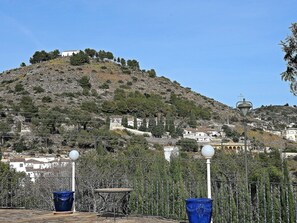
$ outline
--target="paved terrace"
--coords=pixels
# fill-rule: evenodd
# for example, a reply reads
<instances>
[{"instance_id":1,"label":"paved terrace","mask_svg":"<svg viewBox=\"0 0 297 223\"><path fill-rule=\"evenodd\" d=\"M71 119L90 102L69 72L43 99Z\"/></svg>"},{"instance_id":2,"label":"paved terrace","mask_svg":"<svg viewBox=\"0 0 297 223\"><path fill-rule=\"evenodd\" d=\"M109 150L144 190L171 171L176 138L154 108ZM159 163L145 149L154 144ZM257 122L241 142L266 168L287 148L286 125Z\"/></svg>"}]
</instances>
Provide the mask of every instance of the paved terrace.
<instances>
[{"instance_id":1,"label":"paved terrace","mask_svg":"<svg viewBox=\"0 0 297 223\"><path fill-rule=\"evenodd\" d=\"M116 217L114 220L113 216L111 217L99 217L96 213L84 212L77 212L73 214L55 214L49 211L30 210L22 209L0 209L0 223L24 223L28 222L37 223L58 223L69 222L74 223L72 222L79 223L112 223L116 222L117 223L139 223L137 222L144 223L179 223L179 221L169 220L164 219L155 217L138 217L134 216L122 217Z\"/></svg>"}]
</instances>

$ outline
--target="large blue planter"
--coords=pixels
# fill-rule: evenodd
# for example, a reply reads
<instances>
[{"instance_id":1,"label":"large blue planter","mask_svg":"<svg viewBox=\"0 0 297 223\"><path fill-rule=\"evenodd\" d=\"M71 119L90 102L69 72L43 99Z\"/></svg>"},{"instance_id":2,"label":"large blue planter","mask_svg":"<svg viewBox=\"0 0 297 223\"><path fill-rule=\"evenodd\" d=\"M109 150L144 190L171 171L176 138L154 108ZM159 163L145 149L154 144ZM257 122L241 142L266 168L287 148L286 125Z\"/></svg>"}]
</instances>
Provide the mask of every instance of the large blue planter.
<instances>
[{"instance_id":1,"label":"large blue planter","mask_svg":"<svg viewBox=\"0 0 297 223\"><path fill-rule=\"evenodd\" d=\"M188 198L190 199L186 199L186 210L188 217L190 223L209 223L211 222L212 214L212 199L204 198Z\"/></svg>"},{"instance_id":2,"label":"large blue planter","mask_svg":"<svg viewBox=\"0 0 297 223\"><path fill-rule=\"evenodd\" d=\"M54 199L54 203L55 209L57 212L60 211L71 211L73 203L74 198L73 197L74 192L72 191L59 191L57 192L53 192Z\"/></svg>"}]
</instances>

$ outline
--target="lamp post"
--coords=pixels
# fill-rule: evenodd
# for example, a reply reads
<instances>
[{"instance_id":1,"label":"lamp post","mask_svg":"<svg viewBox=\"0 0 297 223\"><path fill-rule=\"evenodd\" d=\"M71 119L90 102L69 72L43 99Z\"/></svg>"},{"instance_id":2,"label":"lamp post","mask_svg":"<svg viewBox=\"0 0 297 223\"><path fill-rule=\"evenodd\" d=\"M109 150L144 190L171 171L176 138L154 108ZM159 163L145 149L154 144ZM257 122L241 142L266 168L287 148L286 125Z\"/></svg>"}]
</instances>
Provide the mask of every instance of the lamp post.
<instances>
[{"instance_id":1,"label":"lamp post","mask_svg":"<svg viewBox=\"0 0 297 223\"><path fill-rule=\"evenodd\" d=\"M247 139L246 135L247 129L246 116L248 112L252 107L252 103L250 101L246 101L244 97L242 101L237 102L236 107L240 110L244 117L244 147L245 165L245 170L246 186L248 190L248 177L247 160Z\"/></svg>"},{"instance_id":2,"label":"lamp post","mask_svg":"<svg viewBox=\"0 0 297 223\"><path fill-rule=\"evenodd\" d=\"M75 161L79 158L79 154L77 150L73 150L69 153L69 157L72 161L72 191L74 192L73 197L74 198L73 203L73 212L76 212L75 207Z\"/></svg>"},{"instance_id":3,"label":"lamp post","mask_svg":"<svg viewBox=\"0 0 297 223\"><path fill-rule=\"evenodd\" d=\"M202 155L206 158L207 170L207 190L208 198L211 199L211 181L210 166L210 162L211 164L210 160L213 156L215 152L214 148L210 145L207 145L203 146L201 153L202 153Z\"/></svg>"}]
</instances>

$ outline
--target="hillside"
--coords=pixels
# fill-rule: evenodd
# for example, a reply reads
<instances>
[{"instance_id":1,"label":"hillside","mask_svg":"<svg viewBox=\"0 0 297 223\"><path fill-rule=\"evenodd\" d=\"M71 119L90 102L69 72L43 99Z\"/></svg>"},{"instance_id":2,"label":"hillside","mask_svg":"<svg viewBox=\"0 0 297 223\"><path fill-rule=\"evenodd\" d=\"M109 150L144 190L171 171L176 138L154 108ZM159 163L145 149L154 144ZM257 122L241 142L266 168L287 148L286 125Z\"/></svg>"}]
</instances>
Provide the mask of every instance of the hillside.
<instances>
[{"instance_id":1,"label":"hillside","mask_svg":"<svg viewBox=\"0 0 297 223\"><path fill-rule=\"evenodd\" d=\"M137 69L122 65L114 60L106 60L92 59L87 64L76 66L70 65L70 57L58 57L58 58L2 72L0 76L1 123L0 132L2 139L2 147L19 151L30 150L48 152L68 150L70 147L77 146L81 148L94 148L94 137L100 137L106 133L107 118L112 115L125 116L129 115L139 118L161 117L170 116L176 125L188 126L192 117L197 121L197 125L203 125L207 123L224 123L231 117L239 115L234 109L182 86L178 83L163 76L153 75L148 71Z\"/></svg>"},{"instance_id":2,"label":"hillside","mask_svg":"<svg viewBox=\"0 0 297 223\"><path fill-rule=\"evenodd\" d=\"M79 66L72 66L69 62L69 57L63 57L52 60L11 70L1 73L0 78L0 97L2 98L3 106L11 105L12 100L14 104L19 101L23 94L29 95L38 106L45 106L42 101L42 97L47 96L51 97L53 102L45 104L48 107L58 106L65 107L75 107L80 105L83 100L94 100L99 104L106 100L110 100L113 98L115 89L120 88L130 91L137 91L148 94L156 94L161 95L164 101L168 101L172 92L176 95L193 101L195 104L210 108L214 114L216 113L220 114L218 118L225 117L233 113L231 108L223 104L192 91L188 88L184 88L180 84L165 77L157 77L153 78L149 77L148 73L138 70L139 71L128 70L132 74L125 74L126 70L122 70L122 66L112 61L99 62L92 60L90 64ZM83 89L78 82L83 76L87 76L90 80L91 86L90 93L94 95L83 95ZM19 91L15 90L16 85L22 85L25 90ZM37 93L33 87L40 87L45 91Z\"/></svg>"}]
</instances>

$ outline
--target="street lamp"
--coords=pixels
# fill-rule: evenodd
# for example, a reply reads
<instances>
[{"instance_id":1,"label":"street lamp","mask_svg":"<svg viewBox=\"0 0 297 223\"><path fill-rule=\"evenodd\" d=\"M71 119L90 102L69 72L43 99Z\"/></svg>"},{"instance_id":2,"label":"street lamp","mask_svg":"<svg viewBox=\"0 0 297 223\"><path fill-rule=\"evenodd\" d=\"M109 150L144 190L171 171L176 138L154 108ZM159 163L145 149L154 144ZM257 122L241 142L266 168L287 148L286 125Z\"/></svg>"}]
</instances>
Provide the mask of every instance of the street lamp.
<instances>
[{"instance_id":1,"label":"street lamp","mask_svg":"<svg viewBox=\"0 0 297 223\"><path fill-rule=\"evenodd\" d=\"M210 145L207 145L203 146L201 153L202 153L202 155L206 158L207 170L207 188L208 198L211 199L211 183L210 166L210 162L211 164L210 160L213 156L215 152L214 148Z\"/></svg>"},{"instance_id":2,"label":"street lamp","mask_svg":"<svg viewBox=\"0 0 297 223\"><path fill-rule=\"evenodd\" d=\"M247 140L246 133L247 129L246 116L248 112L252 107L252 103L250 101L246 101L244 97L242 101L237 102L236 107L240 110L244 117L244 146L245 164L246 186L248 190L248 177L247 160Z\"/></svg>"},{"instance_id":3,"label":"street lamp","mask_svg":"<svg viewBox=\"0 0 297 223\"><path fill-rule=\"evenodd\" d=\"M75 207L75 161L79 158L79 154L77 150L73 150L69 153L69 157L72 161L72 191L74 192L73 195L74 200L73 201L73 212L76 212Z\"/></svg>"}]
</instances>

